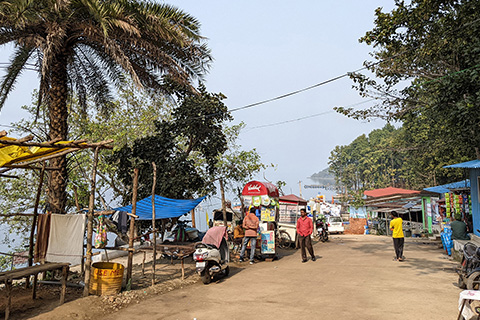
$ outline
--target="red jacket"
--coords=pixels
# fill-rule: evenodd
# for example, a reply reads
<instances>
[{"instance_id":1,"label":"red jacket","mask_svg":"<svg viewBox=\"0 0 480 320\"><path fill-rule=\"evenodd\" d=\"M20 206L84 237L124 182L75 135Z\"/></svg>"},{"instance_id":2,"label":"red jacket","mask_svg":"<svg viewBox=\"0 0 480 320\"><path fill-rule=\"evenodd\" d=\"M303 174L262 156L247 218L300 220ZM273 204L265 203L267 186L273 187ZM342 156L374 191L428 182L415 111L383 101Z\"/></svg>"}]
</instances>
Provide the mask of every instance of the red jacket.
<instances>
[{"instance_id":1,"label":"red jacket","mask_svg":"<svg viewBox=\"0 0 480 320\"><path fill-rule=\"evenodd\" d=\"M310 217L305 217L305 219L301 217L297 220L296 228L298 234L305 237L313 233L313 224L312 219L308 218Z\"/></svg>"},{"instance_id":2,"label":"red jacket","mask_svg":"<svg viewBox=\"0 0 480 320\"><path fill-rule=\"evenodd\" d=\"M243 222L243 226L245 230L245 237L257 237L257 230L259 226L259 220L256 216L256 215L252 213L248 213L248 215L244 218Z\"/></svg>"}]
</instances>

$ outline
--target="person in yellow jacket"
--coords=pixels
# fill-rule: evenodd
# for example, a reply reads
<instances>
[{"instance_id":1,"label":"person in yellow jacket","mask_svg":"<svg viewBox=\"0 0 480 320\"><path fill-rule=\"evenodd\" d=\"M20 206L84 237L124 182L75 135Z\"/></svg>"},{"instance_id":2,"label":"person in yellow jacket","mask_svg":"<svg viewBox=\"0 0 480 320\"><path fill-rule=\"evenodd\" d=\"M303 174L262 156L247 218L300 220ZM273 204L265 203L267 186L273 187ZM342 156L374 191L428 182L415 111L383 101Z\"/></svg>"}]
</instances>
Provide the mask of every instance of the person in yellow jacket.
<instances>
[{"instance_id":1,"label":"person in yellow jacket","mask_svg":"<svg viewBox=\"0 0 480 320\"><path fill-rule=\"evenodd\" d=\"M404 261L405 257L403 255L404 244L403 223L403 219L399 217L398 213L396 211L392 211L391 214L393 218L390 223L390 229L392 232L392 236L394 245L395 255L394 261Z\"/></svg>"}]
</instances>

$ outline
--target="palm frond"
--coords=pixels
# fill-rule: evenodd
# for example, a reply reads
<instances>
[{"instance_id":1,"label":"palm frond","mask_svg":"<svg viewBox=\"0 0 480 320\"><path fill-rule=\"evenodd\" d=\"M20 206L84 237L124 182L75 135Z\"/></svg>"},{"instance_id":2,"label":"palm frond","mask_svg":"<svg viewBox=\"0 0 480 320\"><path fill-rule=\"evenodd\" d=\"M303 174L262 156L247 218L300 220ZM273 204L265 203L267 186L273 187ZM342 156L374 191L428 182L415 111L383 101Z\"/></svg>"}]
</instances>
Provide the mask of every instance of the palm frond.
<instances>
[{"instance_id":1,"label":"palm frond","mask_svg":"<svg viewBox=\"0 0 480 320\"><path fill-rule=\"evenodd\" d=\"M8 68L5 76L4 76L0 85L0 109L2 108L10 91L12 90L17 79L20 74L25 67L25 65L29 59L33 49L32 47L21 46L17 48L15 52Z\"/></svg>"}]
</instances>

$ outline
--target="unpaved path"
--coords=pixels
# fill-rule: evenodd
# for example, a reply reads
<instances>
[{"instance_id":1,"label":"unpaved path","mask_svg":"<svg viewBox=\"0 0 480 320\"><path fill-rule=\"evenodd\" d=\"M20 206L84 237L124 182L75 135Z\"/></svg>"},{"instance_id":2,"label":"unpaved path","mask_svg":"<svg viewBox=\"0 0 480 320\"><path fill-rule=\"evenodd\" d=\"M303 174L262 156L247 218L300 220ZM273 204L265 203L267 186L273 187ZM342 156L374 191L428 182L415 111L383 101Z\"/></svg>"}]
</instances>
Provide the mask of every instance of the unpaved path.
<instances>
[{"instance_id":1,"label":"unpaved path","mask_svg":"<svg viewBox=\"0 0 480 320\"><path fill-rule=\"evenodd\" d=\"M451 261L436 244L427 244L407 241L405 247L406 262L393 262L393 242L389 237L368 235L340 235L332 237L328 243L318 243L314 246L317 258L316 262L301 263L300 252L294 251L273 262L261 262L254 265L234 264L230 276L208 285L197 283L163 294L147 296L143 301L111 314L102 316L102 320L189 319L205 320L210 319L339 319L456 319L458 298L461 289L456 286L457 277L454 271L456 263ZM54 319L64 310L69 310L67 304L34 319Z\"/></svg>"}]
</instances>

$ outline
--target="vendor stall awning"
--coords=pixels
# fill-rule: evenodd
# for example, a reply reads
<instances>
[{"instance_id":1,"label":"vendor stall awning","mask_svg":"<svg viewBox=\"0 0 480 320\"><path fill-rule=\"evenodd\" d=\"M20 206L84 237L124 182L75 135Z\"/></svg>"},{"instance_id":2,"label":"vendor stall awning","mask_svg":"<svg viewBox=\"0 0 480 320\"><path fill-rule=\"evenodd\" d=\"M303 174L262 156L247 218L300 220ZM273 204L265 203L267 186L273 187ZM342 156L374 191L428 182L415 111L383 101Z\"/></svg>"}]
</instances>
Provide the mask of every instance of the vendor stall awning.
<instances>
[{"instance_id":1,"label":"vendor stall awning","mask_svg":"<svg viewBox=\"0 0 480 320\"><path fill-rule=\"evenodd\" d=\"M196 199L188 199L184 200L167 198L155 195L155 213L156 219L163 219L180 217L194 209L206 196ZM152 197L150 196L141 200L136 203L136 214L139 220L152 220ZM111 210L119 211L132 212L132 205L116 208Z\"/></svg>"},{"instance_id":2,"label":"vendor stall awning","mask_svg":"<svg viewBox=\"0 0 480 320\"><path fill-rule=\"evenodd\" d=\"M441 194L444 193L448 193L454 190L465 189L469 189L470 187L470 181L471 180L467 179L461 181L432 187L426 188L423 189L430 192L432 192Z\"/></svg>"},{"instance_id":3,"label":"vendor stall awning","mask_svg":"<svg viewBox=\"0 0 480 320\"><path fill-rule=\"evenodd\" d=\"M269 197L278 198L279 196L278 188L273 184L272 183L255 181L249 181L244 187L242 191L242 195L245 196L257 196L268 195Z\"/></svg>"},{"instance_id":4,"label":"vendor stall awning","mask_svg":"<svg viewBox=\"0 0 480 320\"><path fill-rule=\"evenodd\" d=\"M480 168L480 160L473 160L467 162L459 163L451 165L444 166L444 168L469 168L471 169Z\"/></svg>"},{"instance_id":5,"label":"vendor stall awning","mask_svg":"<svg viewBox=\"0 0 480 320\"><path fill-rule=\"evenodd\" d=\"M287 203L303 205L307 205L308 201L304 199L293 194L288 194L290 195L286 195L279 198L279 202L283 203Z\"/></svg>"},{"instance_id":6,"label":"vendor stall awning","mask_svg":"<svg viewBox=\"0 0 480 320\"><path fill-rule=\"evenodd\" d=\"M416 194L420 193L420 191L414 190L401 189L401 188L388 187L386 188L371 190L364 191L364 194L368 197L375 197L373 198L382 197L396 195L405 195Z\"/></svg>"}]
</instances>

